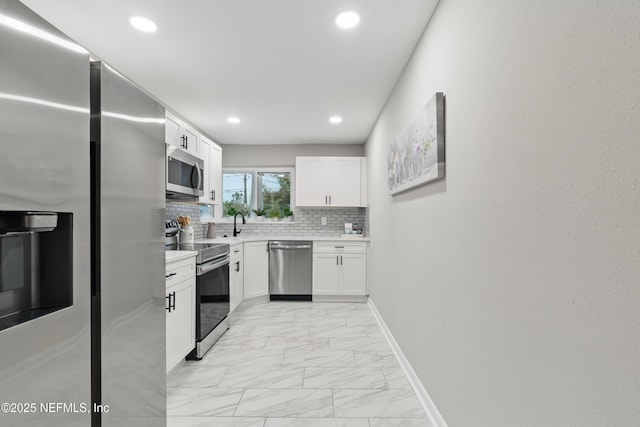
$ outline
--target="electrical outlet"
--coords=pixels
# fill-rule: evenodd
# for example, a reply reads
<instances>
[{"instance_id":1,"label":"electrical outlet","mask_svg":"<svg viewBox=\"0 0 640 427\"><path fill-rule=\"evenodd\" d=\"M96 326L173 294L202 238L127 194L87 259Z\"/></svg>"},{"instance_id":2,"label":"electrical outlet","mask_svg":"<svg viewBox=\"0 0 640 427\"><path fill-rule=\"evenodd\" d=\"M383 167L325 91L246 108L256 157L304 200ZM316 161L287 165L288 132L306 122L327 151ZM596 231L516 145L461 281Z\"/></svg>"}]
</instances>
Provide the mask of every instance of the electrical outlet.
<instances>
[{"instance_id":1,"label":"electrical outlet","mask_svg":"<svg viewBox=\"0 0 640 427\"><path fill-rule=\"evenodd\" d=\"M325 217L321 217L321 224L323 225L327 225L327 218Z\"/></svg>"}]
</instances>

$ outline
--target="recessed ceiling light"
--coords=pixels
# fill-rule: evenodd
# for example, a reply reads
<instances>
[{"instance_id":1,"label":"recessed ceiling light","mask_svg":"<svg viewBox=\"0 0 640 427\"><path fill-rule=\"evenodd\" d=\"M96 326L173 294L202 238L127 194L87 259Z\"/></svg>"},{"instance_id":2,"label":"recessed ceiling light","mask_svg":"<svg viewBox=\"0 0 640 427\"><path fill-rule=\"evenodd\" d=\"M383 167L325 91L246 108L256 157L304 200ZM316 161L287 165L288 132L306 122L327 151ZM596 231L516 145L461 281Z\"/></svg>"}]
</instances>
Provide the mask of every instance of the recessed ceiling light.
<instances>
[{"instance_id":1,"label":"recessed ceiling light","mask_svg":"<svg viewBox=\"0 0 640 427\"><path fill-rule=\"evenodd\" d=\"M338 116L333 116L329 118L329 122L333 124L338 124L342 122L343 121L342 117Z\"/></svg>"},{"instance_id":2,"label":"recessed ceiling light","mask_svg":"<svg viewBox=\"0 0 640 427\"><path fill-rule=\"evenodd\" d=\"M142 32L151 33L157 31L157 24L148 18L141 16L135 15L130 17L129 21L132 26L138 30Z\"/></svg>"},{"instance_id":3,"label":"recessed ceiling light","mask_svg":"<svg viewBox=\"0 0 640 427\"><path fill-rule=\"evenodd\" d=\"M238 117L232 116L230 117L228 117L227 121L232 124L238 124L240 123L240 119Z\"/></svg>"},{"instance_id":4,"label":"recessed ceiling light","mask_svg":"<svg viewBox=\"0 0 640 427\"><path fill-rule=\"evenodd\" d=\"M336 16L335 21L336 25L341 28L345 29L349 29L353 28L359 24L360 18L359 14L353 11L343 11Z\"/></svg>"}]
</instances>

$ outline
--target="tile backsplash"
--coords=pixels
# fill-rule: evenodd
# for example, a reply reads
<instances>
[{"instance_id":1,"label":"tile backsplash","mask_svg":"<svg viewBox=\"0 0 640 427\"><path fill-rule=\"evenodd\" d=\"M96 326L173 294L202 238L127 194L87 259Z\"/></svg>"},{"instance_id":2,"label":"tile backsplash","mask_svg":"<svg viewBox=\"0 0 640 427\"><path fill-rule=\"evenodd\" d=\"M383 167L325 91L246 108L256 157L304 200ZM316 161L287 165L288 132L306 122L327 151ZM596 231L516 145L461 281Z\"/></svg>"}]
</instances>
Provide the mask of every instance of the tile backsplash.
<instances>
[{"instance_id":1,"label":"tile backsplash","mask_svg":"<svg viewBox=\"0 0 640 427\"><path fill-rule=\"evenodd\" d=\"M206 237L207 228L207 224L200 224L200 209L199 205L194 204L169 201L167 199L166 206L166 219L169 220L177 218L179 216L190 216L192 221L192 225L194 229L194 239L200 239Z\"/></svg>"},{"instance_id":2,"label":"tile backsplash","mask_svg":"<svg viewBox=\"0 0 640 427\"><path fill-rule=\"evenodd\" d=\"M267 219L256 223L252 218L248 224L240 224L243 236L323 235L338 235L343 233L345 222L357 223L364 228L364 233L368 234L368 208L295 208L292 222L281 221L277 222L272 222ZM207 224L200 224L200 210L198 205L185 203L171 202L167 201L166 208L167 219L172 219L182 215L191 217L196 239L205 238L207 230ZM233 222L212 221L216 223L217 237L225 235L231 236L233 229ZM322 217L327 217L327 224L322 226Z\"/></svg>"}]
</instances>

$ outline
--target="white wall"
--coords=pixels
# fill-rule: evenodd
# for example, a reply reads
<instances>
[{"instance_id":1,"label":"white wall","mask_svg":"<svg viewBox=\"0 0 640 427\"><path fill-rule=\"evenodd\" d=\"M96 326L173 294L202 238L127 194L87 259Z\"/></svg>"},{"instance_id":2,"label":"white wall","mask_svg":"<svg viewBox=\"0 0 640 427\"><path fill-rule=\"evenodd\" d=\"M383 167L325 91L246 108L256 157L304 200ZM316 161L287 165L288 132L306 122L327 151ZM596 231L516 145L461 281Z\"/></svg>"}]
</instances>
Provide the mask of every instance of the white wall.
<instances>
[{"instance_id":1,"label":"white wall","mask_svg":"<svg viewBox=\"0 0 640 427\"><path fill-rule=\"evenodd\" d=\"M223 145L223 167L253 167L257 166L264 167L291 166L295 165L295 156L364 156L364 145L360 144L334 144L286 145L282 145Z\"/></svg>"},{"instance_id":2,"label":"white wall","mask_svg":"<svg viewBox=\"0 0 640 427\"><path fill-rule=\"evenodd\" d=\"M640 424L640 3L636 0L499 0L488 2L441 0L420 44L383 111L364 150L369 158L372 299L450 427L631 426ZM393 197L387 196L385 163L388 145L437 90L446 94L446 180Z\"/></svg>"}]
</instances>

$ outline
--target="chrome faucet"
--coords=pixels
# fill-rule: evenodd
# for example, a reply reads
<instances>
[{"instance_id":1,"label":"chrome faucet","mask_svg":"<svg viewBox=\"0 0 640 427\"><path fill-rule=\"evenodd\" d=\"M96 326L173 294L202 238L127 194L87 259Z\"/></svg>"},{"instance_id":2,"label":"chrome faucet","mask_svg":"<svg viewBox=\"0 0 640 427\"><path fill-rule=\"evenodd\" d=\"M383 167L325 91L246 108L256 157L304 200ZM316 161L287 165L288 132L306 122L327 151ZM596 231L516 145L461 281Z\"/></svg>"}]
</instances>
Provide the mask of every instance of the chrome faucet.
<instances>
[{"instance_id":1,"label":"chrome faucet","mask_svg":"<svg viewBox=\"0 0 640 427\"><path fill-rule=\"evenodd\" d=\"M236 222L237 220L237 216L238 214L242 216L242 223L245 224L246 224L246 220L244 214L241 212L237 212L234 216L234 222L233 237L235 237L243 230L237 230Z\"/></svg>"}]
</instances>

